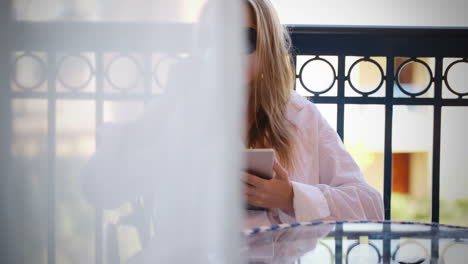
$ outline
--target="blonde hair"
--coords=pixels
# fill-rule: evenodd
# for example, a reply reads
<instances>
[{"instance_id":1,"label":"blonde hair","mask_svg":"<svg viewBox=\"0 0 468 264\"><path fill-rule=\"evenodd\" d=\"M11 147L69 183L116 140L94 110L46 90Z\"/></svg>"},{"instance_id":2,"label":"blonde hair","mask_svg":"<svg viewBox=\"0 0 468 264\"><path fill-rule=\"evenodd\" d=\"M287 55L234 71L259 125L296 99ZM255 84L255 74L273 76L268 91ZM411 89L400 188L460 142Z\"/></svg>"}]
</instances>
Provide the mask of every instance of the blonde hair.
<instances>
[{"instance_id":1,"label":"blonde hair","mask_svg":"<svg viewBox=\"0 0 468 264\"><path fill-rule=\"evenodd\" d=\"M293 127L287 118L287 105L290 99L292 89L295 77L289 51L291 42L287 30L280 24L279 19L270 1L266 0L246 0L247 4L254 16L254 22L257 28L257 48L256 50L258 75L253 82L250 88L249 103L249 115L252 120L252 125L248 133L248 143L249 147L263 148L273 148L282 165L291 169L294 165L292 131Z\"/></svg>"}]
</instances>

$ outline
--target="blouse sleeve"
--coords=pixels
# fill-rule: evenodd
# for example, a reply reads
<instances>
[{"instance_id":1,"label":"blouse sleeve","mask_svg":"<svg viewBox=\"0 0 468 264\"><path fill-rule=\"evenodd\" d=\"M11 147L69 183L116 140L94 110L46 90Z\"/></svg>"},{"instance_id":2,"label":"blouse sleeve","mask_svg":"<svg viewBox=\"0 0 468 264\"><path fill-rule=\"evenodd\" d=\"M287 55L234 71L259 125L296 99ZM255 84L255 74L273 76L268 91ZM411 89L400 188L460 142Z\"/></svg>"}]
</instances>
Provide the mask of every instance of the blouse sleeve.
<instances>
[{"instance_id":1,"label":"blouse sleeve","mask_svg":"<svg viewBox=\"0 0 468 264\"><path fill-rule=\"evenodd\" d=\"M281 222L287 222L296 221L300 222L318 220L383 220L383 203L380 193L367 184L358 166L351 156L346 150L341 140L336 133L322 116L314 104L308 103L309 113L307 119L318 126L312 133L307 133L312 137L314 134L319 143L311 147L318 147L318 162L319 184L313 185L306 184L294 181L292 183L294 194L293 204L294 206L294 215L288 215L280 210L279 215Z\"/></svg>"}]
</instances>

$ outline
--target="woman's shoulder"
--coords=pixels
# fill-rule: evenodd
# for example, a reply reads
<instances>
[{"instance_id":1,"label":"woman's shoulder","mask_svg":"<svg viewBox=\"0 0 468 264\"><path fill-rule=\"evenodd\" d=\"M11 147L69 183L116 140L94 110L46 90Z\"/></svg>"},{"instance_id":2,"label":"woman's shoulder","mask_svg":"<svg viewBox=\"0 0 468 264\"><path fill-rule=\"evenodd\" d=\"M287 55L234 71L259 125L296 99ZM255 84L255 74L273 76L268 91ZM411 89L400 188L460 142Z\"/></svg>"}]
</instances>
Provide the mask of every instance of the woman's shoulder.
<instances>
[{"instance_id":1,"label":"woman's shoulder","mask_svg":"<svg viewBox=\"0 0 468 264\"><path fill-rule=\"evenodd\" d=\"M306 98L300 95L293 91L290 97L290 101L287 108L288 114L288 118L292 123L296 125L302 121L311 121L311 119L317 119L320 115L320 113L315 105Z\"/></svg>"}]
</instances>

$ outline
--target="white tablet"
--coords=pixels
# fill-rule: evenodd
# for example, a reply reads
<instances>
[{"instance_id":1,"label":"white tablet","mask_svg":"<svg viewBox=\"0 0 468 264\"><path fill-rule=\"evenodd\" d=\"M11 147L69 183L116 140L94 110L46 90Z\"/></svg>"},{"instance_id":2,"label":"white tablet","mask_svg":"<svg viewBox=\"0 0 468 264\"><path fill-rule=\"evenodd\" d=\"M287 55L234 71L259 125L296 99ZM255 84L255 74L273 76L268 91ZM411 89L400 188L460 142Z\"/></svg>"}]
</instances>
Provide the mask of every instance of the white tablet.
<instances>
[{"instance_id":1,"label":"white tablet","mask_svg":"<svg viewBox=\"0 0 468 264\"><path fill-rule=\"evenodd\" d=\"M265 179L271 179L273 176L273 167L275 156L273 149L249 149L245 151L246 157L246 165L245 170L249 173Z\"/></svg>"}]
</instances>

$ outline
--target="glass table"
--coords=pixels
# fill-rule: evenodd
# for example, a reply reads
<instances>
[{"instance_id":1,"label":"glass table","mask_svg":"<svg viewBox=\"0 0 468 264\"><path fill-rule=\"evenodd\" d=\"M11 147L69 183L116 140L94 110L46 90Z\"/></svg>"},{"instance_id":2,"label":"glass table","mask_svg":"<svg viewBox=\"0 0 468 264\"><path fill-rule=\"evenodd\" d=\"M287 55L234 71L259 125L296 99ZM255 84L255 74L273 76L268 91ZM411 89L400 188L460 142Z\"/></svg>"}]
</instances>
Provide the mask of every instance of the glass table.
<instances>
[{"instance_id":1,"label":"glass table","mask_svg":"<svg viewBox=\"0 0 468 264\"><path fill-rule=\"evenodd\" d=\"M244 251L249 264L280 264L345 263L444 263L450 264L468 263L468 227L461 227L436 224L409 222L379 221L375 222L367 221L319 221L315 222L275 225L245 230L246 244Z\"/></svg>"}]
</instances>

